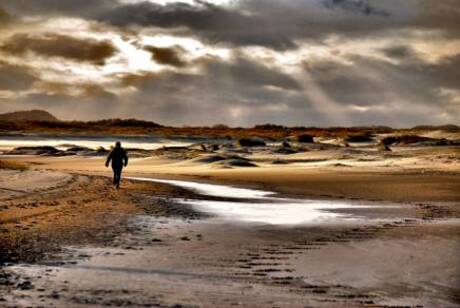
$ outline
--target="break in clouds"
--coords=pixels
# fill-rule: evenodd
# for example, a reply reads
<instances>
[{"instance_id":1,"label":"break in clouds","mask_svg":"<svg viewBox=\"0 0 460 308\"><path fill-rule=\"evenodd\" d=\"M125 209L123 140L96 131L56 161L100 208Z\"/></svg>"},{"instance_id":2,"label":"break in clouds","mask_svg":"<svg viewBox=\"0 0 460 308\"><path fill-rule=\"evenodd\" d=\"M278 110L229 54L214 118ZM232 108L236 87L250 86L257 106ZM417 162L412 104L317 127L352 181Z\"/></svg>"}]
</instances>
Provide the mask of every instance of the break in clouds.
<instances>
[{"instance_id":1,"label":"break in clouds","mask_svg":"<svg viewBox=\"0 0 460 308\"><path fill-rule=\"evenodd\" d=\"M217 1L121 0L0 0L0 112L35 108L48 110L60 118L90 120L112 117L132 117L174 125L210 125L218 123L241 126L268 123L312 126L375 125L409 126L420 124L460 124L460 7L455 0L283 0L221 0Z\"/></svg>"}]
</instances>

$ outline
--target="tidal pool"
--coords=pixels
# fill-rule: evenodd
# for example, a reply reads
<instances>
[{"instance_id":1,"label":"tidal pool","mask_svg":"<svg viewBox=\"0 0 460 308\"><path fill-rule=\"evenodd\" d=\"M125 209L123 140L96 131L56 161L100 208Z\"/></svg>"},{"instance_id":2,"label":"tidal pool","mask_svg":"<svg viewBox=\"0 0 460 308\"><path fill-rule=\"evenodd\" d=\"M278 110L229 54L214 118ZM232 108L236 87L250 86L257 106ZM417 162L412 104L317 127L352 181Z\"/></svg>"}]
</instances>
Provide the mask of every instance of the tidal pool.
<instances>
[{"instance_id":1,"label":"tidal pool","mask_svg":"<svg viewBox=\"0 0 460 308\"><path fill-rule=\"evenodd\" d=\"M239 222L257 223L279 225L291 225L337 223L359 223L383 221L393 216L400 216L399 205L354 202L343 200L318 200L287 198L276 197L274 192L228 186L194 182L188 181L157 179L141 177L128 177L132 180L147 181L168 184L194 191L199 194L205 196L219 197L224 200L188 199L173 199L177 203L190 206L197 211L213 215L218 219ZM397 212L392 216L390 212ZM225 199L231 197L231 201Z\"/></svg>"}]
</instances>

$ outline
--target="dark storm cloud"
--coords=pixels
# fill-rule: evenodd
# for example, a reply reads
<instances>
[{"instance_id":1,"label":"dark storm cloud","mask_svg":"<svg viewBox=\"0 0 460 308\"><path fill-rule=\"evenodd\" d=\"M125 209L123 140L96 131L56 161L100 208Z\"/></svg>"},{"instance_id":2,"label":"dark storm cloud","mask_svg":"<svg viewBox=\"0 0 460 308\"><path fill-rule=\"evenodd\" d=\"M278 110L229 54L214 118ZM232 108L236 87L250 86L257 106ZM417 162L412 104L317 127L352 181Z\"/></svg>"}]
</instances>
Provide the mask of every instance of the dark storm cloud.
<instances>
[{"instance_id":1,"label":"dark storm cloud","mask_svg":"<svg viewBox=\"0 0 460 308\"><path fill-rule=\"evenodd\" d=\"M29 15L40 16L58 15L75 16L80 16L82 17L89 16L94 13L109 9L115 5L115 1L111 0L0 0L0 7L13 14L25 16Z\"/></svg>"},{"instance_id":2,"label":"dark storm cloud","mask_svg":"<svg viewBox=\"0 0 460 308\"><path fill-rule=\"evenodd\" d=\"M460 13L458 9L447 11L448 6L433 0L422 0L420 5L408 4L406 0L376 1L356 0L323 0L301 1L248 0L239 2L235 7L228 8L203 2L199 6L182 3L172 3L163 5L147 2L121 5L93 16L97 20L123 27L135 26L144 27L152 26L167 29L181 28L189 31L188 35L197 36L211 43L224 43L236 46L262 46L278 50L292 49L297 47L296 40L302 39L319 42L331 35L346 37L367 37L372 38L385 35L388 31L395 30L424 28L445 31L447 35L458 35ZM456 6L452 2L450 6Z\"/></svg>"},{"instance_id":3,"label":"dark storm cloud","mask_svg":"<svg viewBox=\"0 0 460 308\"><path fill-rule=\"evenodd\" d=\"M154 26L166 29L172 29L178 27L185 27L189 34L201 36L211 42L222 42L237 45L255 45L268 46L278 49L284 49L296 47L291 38L287 36L284 30L277 30L273 23L272 17L255 14L251 16L247 16L238 10L224 8L202 2L199 6L182 3L173 3L165 5L161 5L146 1L141 3L121 5L114 1L104 0L85 0L81 1L73 0L38 0L34 1L22 0L14 1L0 0L0 8L4 8L7 12L11 12L24 16L70 16L99 21L115 25L121 28L131 26ZM264 34L260 35L262 30Z\"/></svg>"},{"instance_id":4,"label":"dark storm cloud","mask_svg":"<svg viewBox=\"0 0 460 308\"><path fill-rule=\"evenodd\" d=\"M9 14L4 10L0 7L0 25L4 25L11 22L13 19L10 14Z\"/></svg>"},{"instance_id":5,"label":"dark storm cloud","mask_svg":"<svg viewBox=\"0 0 460 308\"><path fill-rule=\"evenodd\" d=\"M240 1L235 8L227 8L205 3L199 6L177 3L162 5L147 2L116 7L96 16L98 20L121 26L153 26L168 29L182 27L189 30L189 34L198 36L212 43L225 43L237 46L249 46L254 45L267 47L279 50L296 49L296 40L302 39L320 41L332 34L344 37L362 37L367 36L371 38L384 34L390 30L414 29L418 27L443 31L447 35L460 36L460 9L455 0L438 1L434 0L422 0L420 6L406 6L407 0L379 1L355 0L318 0L306 1L296 0L286 1L264 0ZM329 9L324 4L329 3Z\"/></svg>"},{"instance_id":6,"label":"dark storm cloud","mask_svg":"<svg viewBox=\"0 0 460 308\"><path fill-rule=\"evenodd\" d=\"M352 56L354 65L344 65L336 63L318 63L313 66L307 66L305 70L312 75L315 82L336 102L343 105L355 105L367 107L378 106L384 106L394 101L395 97L407 107L409 112L411 107L420 106L433 107L433 109L440 108L449 103L438 89L451 89L460 90L460 70L460 55L446 59L440 63L434 64L425 63L416 58L398 65L385 61L372 58ZM460 116L460 109L453 114Z\"/></svg>"},{"instance_id":7,"label":"dark storm cloud","mask_svg":"<svg viewBox=\"0 0 460 308\"><path fill-rule=\"evenodd\" d=\"M198 36L211 43L224 43L236 46L263 46L279 50L296 48L296 39L320 40L332 34L342 36L367 36L374 37L388 30L398 30L406 28L422 28L443 30L445 35L460 36L460 9L456 0L421 0L417 2L405 0L377 1L365 0L312 0L308 1L298 0L285 1L265 0L253 0L237 1L233 7L218 6L202 1L197 1L195 5L177 2L164 5L146 1L129 4L121 4L115 1L103 0L86 0L80 1L72 0L60 1L56 0L16 1L0 0L0 6L9 11L24 15L58 15L75 16L105 22L122 28L131 26L146 27L153 26L168 30L182 28L187 35Z\"/></svg>"},{"instance_id":8,"label":"dark storm cloud","mask_svg":"<svg viewBox=\"0 0 460 308\"><path fill-rule=\"evenodd\" d=\"M411 26L421 28L438 30L442 31L442 35L447 37L460 38L460 6L458 0L421 0L419 8L419 13L413 22Z\"/></svg>"},{"instance_id":9,"label":"dark storm cloud","mask_svg":"<svg viewBox=\"0 0 460 308\"><path fill-rule=\"evenodd\" d=\"M152 26L162 28L167 30L181 28L189 35L198 36L211 43L224 43L236 46L262 46L280 50L296 48L296 39L310 39L319 40L330 34L344 33L349 35L358 34L363 35L372 29L377 30L399 26L394 21L373 12L380 12L378 8L365 3L359 4L351 0L336 2L328 6L324 6L324 0L303 1L297 0L282 2L271 0L254 0L237 2L236 7L229 8L198 1L199 5L192 5L178 2L162 5L146 1L132 4L117 4L113 1L110 6L107 1L96 0L89 5L92 9L88 10L77 1L49 1L38 0L31 4L27 1L23 3L8 3L5 7L23 14L61 14L71 16L77 16L92 20L96 20L118 26L122 28L132 26L147 27ZM339 7L333 10L327 7ZM352 13L343 15L343 11Z\"/></svg>"},{"instance_id":10,"label":"dark storm cloud","mask_svg":"<svg viewBox=\"0 0 460 308\"><path fill-rule=\"evenodd\" d=\"M15 65L11 65L5 64L0 61L0 90L18 91L25 90L29 89L32 85L37 79L33 73L29 69Z\"/></svg>"},{"instance_id":11,"label":"dark storm cloud","mask_svg":"<svg viewBox=\"0 0 460 308\"><path fill-rule=\"evenodd\" d=\"M380 83L372 80L361 67L357 66L349 66L336 63L327 63L319 63L314 67L307 68L307 72L311 74L313 81L332 99L342 105L360 105L367 106L373 104L378 104L387 101L389 93L383 90Z\"/></svg>"},{"instance_id":12,"label":"dark storm cloud","mask_svg":"<svg viewBox=\"0 0 460 308\"><path fill-rule=\"evenodd\" d=\"M121 27L134 25L141 26L154 26L169 29L184 27L190 30L191 34L200 36L211 42L216 43L222 42L237 45L252 45L269 46L276 49L284 49L296 47L291 38L286 35L283 30L283 25L275 25L270 16L265 16L257 14L249 16L237 10L223 8L215 5L204 3L200 6L195 6L183 3L174 3L166 5L161 5L147 2L142 3L119 6L98 16L98 20L110 23Z\"/></svg>"},{"instance_id":13,"label":"dark storm cloud","mask_svg":"<svg viewBox=\"0 0 460 308\"><path fill-rule=\"evenodd\" d=\"M278 50L285 50L297 48L296 40L301 39L320 41L332 34L350 36L366 35L388 29L397 29L403 24L397 19L402 17L389 18L397 8L380 5L381 8L367 4L357 4L353 1L346 1L338 2L330 6L339 9L332 9L325 6L323 0L303 1L298 0L286 1L262 0L239 1L236 7L223 7L201 1L199 6L182 3L172 3L163 5L147 2L118 6L97 16L98 20L122 27L133 26L147 27L152 26L167 29L175 29L179 28L188 29L188 35L197 36L211 43L222 43L237 46L262 46ZM385 12L385 14L377 14L377 12Z\"/></svg>"},{"instance_id":14,"label":"dark storm cloud","mask_svg":"<svg viewBox=\"0 0 460 308\"><path fill-rule=\"evenodd\" d=\"M51 57L59 57L84 62L90 62L99 65L103 65L106 59L114 55L116 50L110 41L100 41L85 39L79 39L72 37L58 34L48 33L40 35L16 34L5 42L0 47L1 51L15 55L29 52L33 52L40 55Z\"/></svg>"},{"instance_id":15,"label":"dark storm cloud","mask_svg":"<svg viewBox=\"0 0 460 308\"><path fill-rule=\"evenodd\" d=\"M421 77L423 76L430 79L434 83L427 85L435 88L440 87L451 88L460 90L460 53L456 54L456 55L443 58L441 62L434 64L422 64L418 66L410 67L404 67L404 66L400 68L402 73L406 72L410 74L411 73L418 73Z\"/></svg>"},{"instance_id":16,"label":"dark storm cloud","mask_svg":"<svg viewBox=\"0 0 460 308\"><path fill-rule=\"evenodd\" d=\"M414 51L410 46L398 45L396 46L391 46L383 48L381 50L385 55L391 58L400 59L414 57Z\"/></svg>"},{"instance_id":17,"label":"dark storm cloud","mask_svg":"<svg viewBox=\"0 0 460 308\"><path fill-rule=\"evenodd\" d=\"M171 48L161 47L148 46L144 49L152 53L152 57L157 63L177 67L182 67L186 66L186 62L183 60L181 54L185 51L179 47L169 47Z\"/></svg>"},{"instance_id":18,"label":"dark storm cloud","mask_svg":"<svg viewBox=\"0 0 460 308\"><path fill-rule=\"evenodd\" d=\"M211 59L204 61L205 69L205 74L212 76L222 76L224 81L229 80L235 80L235 83L248 86L272 86L281 88L287 90L299 90L300 88L296 80L288 74L283 74L275 69L271 69L261 64L246 59L242 57L238 57L231 64Z\"/></svg>"},{"instance_id":19,"label":"dark storm cloud","mask_svg":"<svg viewBox=\"0 0 460 308\"><path fill-rule=\"evenodd\" d=\"M331 9L340 8L348 11L357 12L367 15L388 16L391 14L388 11L374 7L370 4L368 0L323 0L323 3L326 7Z\"/></svg>"}]
</instances>

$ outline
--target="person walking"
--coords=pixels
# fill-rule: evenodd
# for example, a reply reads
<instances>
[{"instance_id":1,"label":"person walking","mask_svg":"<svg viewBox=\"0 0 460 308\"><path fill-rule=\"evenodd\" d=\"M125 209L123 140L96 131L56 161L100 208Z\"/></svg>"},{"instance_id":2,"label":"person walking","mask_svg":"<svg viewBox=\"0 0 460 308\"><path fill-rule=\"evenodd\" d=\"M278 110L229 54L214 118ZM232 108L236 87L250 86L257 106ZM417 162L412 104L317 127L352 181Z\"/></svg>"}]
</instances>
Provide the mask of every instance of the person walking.
<instances>
[{"instance_id":1,"label":"person walking","mask_svg":"<svg viewBox=\"0 0 460 308\"><path fill-rule=\"evenodd\" d=\"M108 156L105 164L107 168L108 167L111 161L111 165L114 173L113 182L117 189L120 188L121 175L123 167L126 167L128 163L128 158L126 150L121 146L121 142L117 141L119 142L116 142L115 146Z\"/></svg>"}]
</instances>

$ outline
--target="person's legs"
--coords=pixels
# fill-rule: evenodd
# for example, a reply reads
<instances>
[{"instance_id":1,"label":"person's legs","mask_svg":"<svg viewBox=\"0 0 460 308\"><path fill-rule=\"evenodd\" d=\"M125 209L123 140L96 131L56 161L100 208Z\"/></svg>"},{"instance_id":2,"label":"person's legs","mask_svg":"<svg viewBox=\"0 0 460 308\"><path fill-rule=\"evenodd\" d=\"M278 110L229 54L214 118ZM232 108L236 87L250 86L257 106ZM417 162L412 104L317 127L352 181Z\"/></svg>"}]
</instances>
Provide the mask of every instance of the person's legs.
<instances>
[{"instance_id":1,"label":"person's legs","mask_svg":"<svg viewBox=\"0 0 460 308\"><path fill-rule=\"evenodd\" d=\"M116 168L114 169L115 175L114 179L116 187L118 188L120 187L121 175L122 168Z\"/></svg>"},{"instance_id":2,"label":"person's legs","mask_svg":"<svg viewBox=\"0 0 460 308\"><path fill-rule=\"evenodd\" d=\"M116 185L117 181L117 178L118 174L115 167L114 169L113 167L113 185Z\"/></svg>"}]
</instances>

